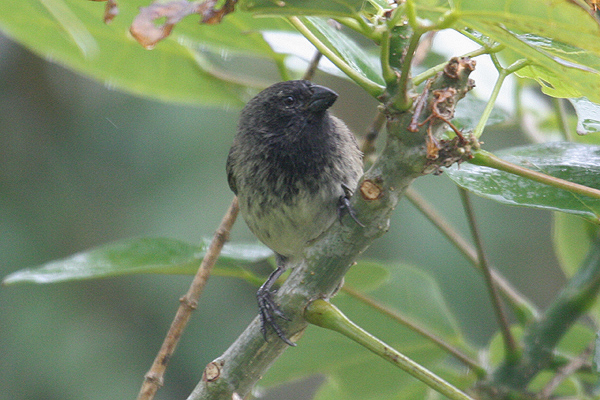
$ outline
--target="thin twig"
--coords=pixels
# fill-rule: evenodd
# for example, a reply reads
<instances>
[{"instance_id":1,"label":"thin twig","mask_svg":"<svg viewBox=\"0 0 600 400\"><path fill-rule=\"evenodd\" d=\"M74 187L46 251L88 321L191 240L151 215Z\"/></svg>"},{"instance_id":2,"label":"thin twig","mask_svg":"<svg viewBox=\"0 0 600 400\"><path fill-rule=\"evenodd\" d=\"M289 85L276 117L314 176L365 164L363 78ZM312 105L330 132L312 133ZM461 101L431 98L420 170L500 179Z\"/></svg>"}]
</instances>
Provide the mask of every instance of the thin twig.
<instances>
[{"instance_id":1,"label":"thin twig","mask_svg":"<svg viewBox=\"0 0 600 400\"><path fill-rule=\"evenodd\" d=\"M436 344L441 348L454 356L459 360L469 367L480 377L484 377L486 373L485 369L479 365L476 361L472 359L458 349L452 346L441 338L418 325L396 311L391 309L374 299L355 289L344 285L341 290L358 300L384 314L401 324L405 326Z\"/></svg>"},{"instance_id":2,"label":"thin twig","mask_svg":"<svg viewBox=\"0 0 600 400\"><path fill-rule=\"evenodd\" d=\"M540 392L538 396L539 399L548 399L559 385L567 378L587 363L594 349L594 342L592 342L583 352L569 363L560 369L557 373Z\"/></svg>"},{"instance_id":3,"label":"thin twig","mask_svg":"<svg viewBox=\"0 0 600 400\"><path fill-rule=\"evenodd\" d=\"M479 269L478 257L476 251L464 238L437 210L418 193L413 188L409 188L405 193L406 198L463 254L472 265ZM491 265L490 268L492 278L497 286L501 289L502 293L512 306L520 322L525 323L530 321L539 315L539 311L525 296L520 293L496 270Z\"/></svg>"},{"instance_id":4,"label":"thin twig","mask_svg":"<svg viewBox=\"0 0 600 400\"><path fill-rule=\"evenodd\" d=\"M322 53L321 52L317 50L314 55L310 62L308 67L304 74L303 78L301 79L308 80L312 80L317 70L318 65L322 57Z\"/></svg>"},{"instance_id":5,"label":"thin twig","mask_svg":"<svg viewBox=\"0 0 600 400\"><path fill-rule=\"evenodd\" d=\"M377 110L373 121L362 138L361 149L363 153L365 167L374 162L374 155L376 150L375 143L378 137L381 130L387 119L384 113L379 110Z\"/></svg>"},{"instance_id":6,"label":"thin twig","mask_svg":"<svg viewBox=\"0 0 600 400\"><path fill-rule=\"evenodd\" d=\"M563 136L566 141L572 141L573 136L569 125L567 117L567 112L565 106L566 100L558 98L551 97L553 105L556 111L556 115L558 120L558 125L561 132Z\"/></svg>"},{"instance_id":7,"label":"thin twig","mask_svg":"<svg viewBox=\"0 0 600 400\"><path fill-rule=\"evenodd\" d=\"M481 236L478 229L477 222L475 218L474 211L468 192L464 189L459 187L459 191L461 198L476 247L478 258L478 263L483 273L491 298L493 306L503 339L505 347L505 356L506 360L515 360L518 356L517 346L510 330L510 325L507 317L504 311L500 297L496 286L493 280L486 255L484 250Z\"/></svg>"},{"instance_id":8,"label":"thin twig","mask_svg":"<svg viewBox=\"0 0 600 400\"><path fill-rule=\"evenodd\" d=\"M168 363L190 318L192 313L197 307L199 298L214 266L238 214L238 203L235 196L215 233L205 256L192 282L188 291L180 300L180 305L162 346L145 378L138 396L137 400L152 400L157 391L163 384L165 371Z\"/></svg>"}]
</instances>

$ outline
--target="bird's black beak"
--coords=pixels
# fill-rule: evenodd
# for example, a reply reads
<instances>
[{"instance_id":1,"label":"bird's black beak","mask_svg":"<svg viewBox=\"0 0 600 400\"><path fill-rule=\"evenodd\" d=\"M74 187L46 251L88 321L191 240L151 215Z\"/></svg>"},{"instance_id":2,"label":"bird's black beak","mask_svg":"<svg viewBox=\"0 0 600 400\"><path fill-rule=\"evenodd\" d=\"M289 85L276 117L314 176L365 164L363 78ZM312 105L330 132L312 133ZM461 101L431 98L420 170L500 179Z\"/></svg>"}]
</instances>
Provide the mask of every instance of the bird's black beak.
<instances>
[{"instance_id":1,"label":"bird's black beak","mask_svg":"<svg viewBox=\"0 0 600 400\"><path fill-rule=\"evenodd\" d=\"M316 112L323 111L331 107L336 100L338 96L338 94L330 89L323 86L317 85L311 85L312 94L308 103L306 109L312 112Z\"/></svg>"}]
</instances>

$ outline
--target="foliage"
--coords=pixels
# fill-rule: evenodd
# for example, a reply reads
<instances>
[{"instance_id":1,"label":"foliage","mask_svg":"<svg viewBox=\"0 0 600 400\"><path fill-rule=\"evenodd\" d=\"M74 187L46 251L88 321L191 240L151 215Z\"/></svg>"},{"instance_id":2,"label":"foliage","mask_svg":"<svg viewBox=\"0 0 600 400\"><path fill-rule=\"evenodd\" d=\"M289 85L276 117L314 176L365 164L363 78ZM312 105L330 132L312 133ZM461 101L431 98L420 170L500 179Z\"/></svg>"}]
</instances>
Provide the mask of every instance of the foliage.
<instances>
[{"instance_id":1,"label":"foliage","mask_svg":"<svg viewBox=\"0 0 600 400\"><path fill-rule=\"evenodd\" d=\"M279 72L283 79L298 78L303 70L290 62L297 56L308 62L312 55L284 45L308 40L335 65L318 64L323 72L346 77L384 104L389 115L414 113L418 122L419 90L427 101L427 87L447 63L431 65L412 77L412 57L425 33L452 28L481 47L465 56L490 58L499 73L494 90L486 102L467 97L470 106L457 111L456 125L462 129L445 132L439 143L473 132L473 141L485 134L485 127L511 118L493 107L500 88L509 74L537 83L544 95L572 101L577 119L577 134L598 132L600 117L600 29L596 15L581 1L554 0L549 2L415 0L390 4L381 0L299 1L242 0L220 23L199 25L188 14L213 15L215 8L172 14L158 6L167 38L145 50L129 36L129 27L143 1L118 2L119 15L108 25L103 24L100 3L69 0L24 1L0 4L0 27L9 35L41 55L118 88L164 100L212 106L239 107L265 83L260 79L263 68ZM468 343L434 280L415 268L360 261L347 276L347 288L334 301L355 321L462 390L495 398L526 398L532 393L590 399L599 397L598 353L586 352L593 344L599 327L573 323L587 312L599 324L597 295L600 285L598 191L581 192L579 185L600 190L598 137L572 138L568 122L557 127L564 135L564 141L531 144L498 152L500 158L525 169L519 176L477 159L480 143L473 144L474 160L450 168L445 172L457 185L473 193L504 204L555 210L554 243L561 266L571 280L544 313L530 306L526 300L504 291L506 303L516 314L529 316L495 337L486 349ZM389 366L341 336L322 330L311 330L302 340L299 352L285 354L262 384L274 385L320 372L328 378L315 395L318 399L424 398L432 389ZM4 278L4 284L23 282L44 283L143 273L194 273L207 249L166 238L142 238L116 242L29 270L19 271ZM214 273L244 279L255 285L261 281L253 271L256 265L266 262L270 254L265 248L234 243L225 248ZM458 355L466 369L448 361L448 355ZM140 33L150 35L159 18L149 17L150 28ZM474 262L479 269L486 269L481 250ZM427 157L435 158L444 151L427 149ZM563 121L566 113L558 106L553 111ZM531 170L548 176L541 184ZM530 112L521 104L517 117ZM426 119L419 125L430 134ZM572 365L579 365L566 376L564 371ZM517 344L513 348L507 339L512 336ZM35 29L24 19L37 21ZM373 283L364 284L365 274ZM226 0L221 7L235 3Z\"/></svg>"}]
</instances>

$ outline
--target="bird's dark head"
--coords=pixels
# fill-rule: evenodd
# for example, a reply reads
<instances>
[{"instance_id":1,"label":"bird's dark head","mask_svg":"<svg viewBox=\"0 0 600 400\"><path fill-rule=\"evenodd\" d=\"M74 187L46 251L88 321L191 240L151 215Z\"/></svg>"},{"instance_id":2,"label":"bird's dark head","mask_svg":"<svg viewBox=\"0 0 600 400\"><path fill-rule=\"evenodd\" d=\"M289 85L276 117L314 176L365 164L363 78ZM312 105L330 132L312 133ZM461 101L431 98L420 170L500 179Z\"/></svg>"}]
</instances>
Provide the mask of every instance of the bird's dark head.
<instances>
[{"instance_id":1,"label":"bird's dark head","mask_svg":"<svg viewBox=\"0 0 600 400\"><path fill-rule=\"evenodd\" d=\"M327 109L331 107L336 100L338 96L335 92L325 87L317 85L305 80L296 80L277 83L262 91L249 102L242 112L240 122L242 126L251 127L265 133L293 132L295 127L301 128L313 122L317 122L327 114Z\"/></svg>"}]
</instances>

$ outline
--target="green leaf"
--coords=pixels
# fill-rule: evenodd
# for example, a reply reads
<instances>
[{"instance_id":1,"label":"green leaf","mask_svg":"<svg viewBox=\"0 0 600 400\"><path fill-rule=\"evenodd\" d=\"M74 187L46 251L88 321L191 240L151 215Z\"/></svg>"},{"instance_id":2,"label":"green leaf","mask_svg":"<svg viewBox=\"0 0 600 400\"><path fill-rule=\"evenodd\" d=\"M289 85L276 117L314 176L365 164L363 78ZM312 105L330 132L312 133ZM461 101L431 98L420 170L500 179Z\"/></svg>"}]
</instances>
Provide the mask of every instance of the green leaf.
<instances>
[{"instance_id":1,"label":"green leaf","mask_svg":"<svg viewBox=\"0 0 600 400\"><path fill-rule=\"evenodd\" d=\"M198 25L198 16L187 17L175 26L170 37L158 44L154 50L146 50L130 36L128 29L139 7L149 4L144 0L118 2L119 14L109 26L102 22L105 3L79 0L21 0L0 2L0 29L12 38L46 59L57 62L81 73L102 81L108 86L125 90L137 94L172 101L236 107L242 106L252 94L248 90L244 70L228 60L237 55L280 62L282 57L271 50L261 35L261 30L291 30L290 26L283 19L269 18L254 19L251 14L237 11L225 17L222 23L217 25Z\"/></svg>"},{"instance_id":2,"label":"green leaf","mask_svg":"<svg viewBox=\"0 0 600 400\"><path fill-rule=\"evenodd\" d=\"M401 370L389 367L388 363L346 338L334 332L310 326L302 337L300 346L292 352L285 352L278 361L275 368L271 368L260 384L270 386L320 373L327 377L327 382L318 392L316 399L341 398L351 400L387 399L391 398L422 399L427 387ZM416 321L450 343L465 345L456 323L443 298L439 287L430 276L412 267L401 265L389 270L389 280L368 294L372 297ZM447 354L429 341L359 301L341 292L334 300L335 304L356 323L409 357L435 371L441 370Z\"/></svg>"},{"instance_id":3,"label":"green leaf","mask_svg":"<svg viewBox=\"0 0 600 400\"><path fill-rule=\"evenodd\" d=\"M201 246L192 245L174 239L162 238L141 238L137 239L128 239L100 246L90 250L75 254L63 259L47 263L37 268L20 270L5 277L3 281L5 285L24 282L37 283L50 283L146 273L163 274L195 274L205 254L208 243ZM215 268L221 269L221 274L227 274L227 269L231 269L257 262L271 256L273 252L261 245L225 245Z\"/></svg>"},{"instance_id":4,"label":"green leaf","mask_svg":"<svg viewBox=\"0 0 600 400\"><path fill-rule=\"evenodd\" d=\"M321 15L329 17L355 17L363 6L364 0L287 0L283 1L277 0L240 0L239 5L242 9L262 14L277 15Z\"/></svg>"},{"instance_id":5,"label":"green leaf","mask_svg":"<svg viewBox=\"0 0 600 400\"><path fill-rule=\"evenodd\" d=\"M486 167L466 163L448 169L448 176L460 186L480 196L506 204L531 207L565 212L582 216L594 222L600 221L600 200L579 195L536 182L511 174ZM550 175L587 186L600 189L600 146L587 145L564 142L554 142L513 148L497 152L498 156L509 162Z\"/></svg>"},{"instance_id":6,"label":"green leaf","mask_svg":"<svg viewBox=\"0 0 600 400\"><path fill-rule=\"evenodd\" d=\"M488 103L474 96L467 96L457 103L455 111L455 115L452 121L457 127L467 129L473 129L478 123L487 104ZM490 126L504 122L509 119L508 113L500 108L494 107L491 114L486 123L486 126Z\"/></svg>"},{"instance_id":7,"label":"green leaf","mask_svg":"<svg viewBox=\"0 0 600 400\"><path fill-rule=\"evenodd\" d=\"M569 99L569 100L575 109L578 119L577 128L577 133L581 135L600 132L600 104L593 103L586 98L581 98L573 99Z\"/></svg>"},{"instance_id":8,"label":"green leaf","mask_svg":"<svg viewBox=\"0 0 600 400\"><path fill-rule=\"evenodd\" d=\"M518 71L517 75L534 79L540 83L544 92L554 97L586 97L595 102L600 102L600 43L598 39L600 28L597 22L590 14L583 2L564 0L555 0L550 3L521 1L517 2L506 0L495 1L463 0L453 9L458 18L454 26L459 30L466 26L506 46L507 50L501 53L512 62L518 59L525 58L534 64Z\"/></svg>"},{"instance_id":9,"label":"green leaf","mask_svg":"<svg viewBox=\"0 0 600 400\"><path fill-rule=\"evenodd\" d=\"M379 287L389 280L390 276L388 268L377 262L361 260L354 265L344 277L344 285L350 285L353 289L367 292L375 289Z\"/></svg>"},{"instance_id":10,"label":"green leaf","mask_svg":"<svg viewBox=\"0 0 600 400\"><path fill-rule=\"evenodd\" d=\"M554 217L553 236L554 248L561 267L567 277L572 277L582 264L586 257L592 244L592 236L597 229L597 225L578 217L562 213L555 213Z\"/></svg>"},{"instance_id":11,"label":"green leaf","mask_svg":"<svg viewBox=\"0 0 600 400\"><path fill-rule=\"evenodd\" d=\"M370 80L380 85L384 85L384 81L382 76L380 67L377 58L368 54L352 39L341 31L329 25L326 19L315 17L306 17L301 19L304 24L316 37L341 58L353 69L360 74Z\"/></svg>"}]
</instances>

